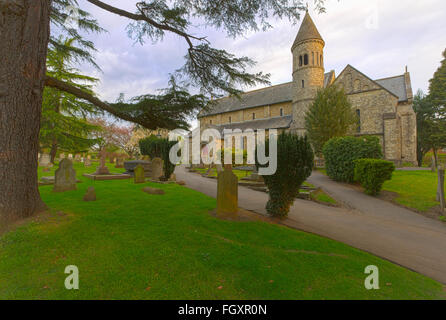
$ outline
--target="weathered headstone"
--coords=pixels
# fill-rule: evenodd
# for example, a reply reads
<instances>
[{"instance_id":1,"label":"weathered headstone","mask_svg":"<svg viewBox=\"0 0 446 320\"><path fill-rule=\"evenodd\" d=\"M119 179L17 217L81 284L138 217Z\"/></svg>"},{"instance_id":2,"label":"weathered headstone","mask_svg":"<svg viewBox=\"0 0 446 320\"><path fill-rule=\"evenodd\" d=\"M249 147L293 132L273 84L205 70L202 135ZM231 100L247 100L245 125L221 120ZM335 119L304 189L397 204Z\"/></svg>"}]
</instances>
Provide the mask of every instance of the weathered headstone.
<instances>
[{"instance_id":1,"label":"weathered headstone","mask_svg":"<svg viewBox=\"0 0 446 320\"><path fill-rule=\"evenodd\" d=\"M152 169L151 178L154 180L160 180L164 173L163 172L163 160L159 158L154 158L152 161Z\"/></svg>"},{"instance_id":2,"label":"weathered headstone","mask_svg":"<svg viewBox=\"0 0 446 320\"><path fill-rule=\"evenodd\" d=\"M68 159L73 159L73 155L72 154L68 154Z\"/></svg>"},{"instance_id":3,"label":"weathered headstone","mask_svg":"<svg viewBox=\"0 0 446 320\"><path fill-rule=\"evenodd\" d=\"M225 165L225 170L218 174L217 200L217 215L237 214L238 210L238 179L236 175L232 172L232 165Z\"/></svg>"},{"instance_id":4,"label":"weathered headstone","mask_svg":"<svg viewBox=\"0 0 446 320\"><path fill-rule=\"evenodd\" d=\"M444 188L445 174L445 170L443 167L439 167L438 170L438 182L437 197L437 201L441 202L440 203L441 212L444 213L446 205L445 200L445 192Z\"/></svg>"},{"instance_id":5,"label":"weathered headstone","mask_svg":"<svg viewBox=\"0 0 446 320\"><path fill-rule=\"evenodd\" d=\"M145 177L144 170L143 166L139 165L134 169L134 182L135 184L144 183L145 181Z\"/></svg>"},{"instance_id":6,"label":"weathered headstone","mask_svg":"<svg viewBox=\"0 0 446 320\"><path fill-rule=\"evenodd\" d=\"M85 158L84 162L84 166L86 167L90 167L91 165L91 160L89 158Z\"/></svg>"},{"instance_id":7,"label":"weathered headstone","mask_svg":"<svg viewBox=\"0 0 446 320\"><path fill-rule=\"evenodd\" d=\"M66 155L65 157L65 153L60 153L59 158L62 159L60 160L65 159Z\"/></svg>"},{"instance_id":8,"label":"weathered headstone","mask_svg":"<svg viewBox=\"0 0 446 320\"><path fill-rule=\"evenodd\" d=\"M49 154L42 153L39 160L39 164L40 166L47 167L51 165L51 159Z\"/></svg>"},{"instance_id":9,"label":"weathered headstone","mask_svg":"<svg viewBox=\"0 0 446 320\"><path fill-rule=\"evenodd\" d=\"M56 170L55 175L54 192L63 192L72 190L76 190L76 172L73 168L73 163L68 159L63 159L59 164L59 168Z\"/></svg>"},{"instance_id":10,"label":"weathered headstone","mask_svg":"<svg viewBox=\"0 0 446 320\"><path fill-rule=\"evenodd\" d=\"M105 149L104 149L100 151L100 164L95 173L97 175L109 175L110 173L108 168L106 165L106 153Z\"/></svg>"},{"instance_id":11,"label":"weathered headstone","mask_svg":"<svg viewBox=\"0 0 446 320\"><path fill-rule=\"evenodd\" d=\"M81 155L80 154L76 154L74 158L75 161L77 162L81 162Z\"/></svg>"},{"instance_id":12,"label":"weathered headstone","mask_svg":"<svg viewBox=\"0 0 446 320\"><path fill-rule=\"evenodd\" d=\"M94 187L90 186L87 190L87 191L83 198L83 201L89 202L92 201L96 201L96 195Z\"/></svg>"}]
</instances>

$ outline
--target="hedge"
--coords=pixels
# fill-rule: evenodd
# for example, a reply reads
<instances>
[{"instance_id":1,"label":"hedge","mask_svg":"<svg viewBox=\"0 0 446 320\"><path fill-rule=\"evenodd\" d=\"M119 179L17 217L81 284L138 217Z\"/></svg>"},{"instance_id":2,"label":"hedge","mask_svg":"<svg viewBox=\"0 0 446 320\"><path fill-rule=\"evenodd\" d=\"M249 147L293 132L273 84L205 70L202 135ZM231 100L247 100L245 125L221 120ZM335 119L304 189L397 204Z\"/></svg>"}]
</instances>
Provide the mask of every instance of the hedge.
<instances>
[{"instance_id":1,"label":"hedge","mask_svg":"<svg viewBox=\"0 0 446 320\"><path fill-rule=\"evenodd\" d=\"M361 183L362 186L367 194L375 196L380 192L385 181L390 180L395 169L395 164L389 161L374 159L360 159L355 161L355 180Z\"/></svg>"},{"instance_id":2,"label":"hedge","mask_svg":"<svg viewBox=\"0 0 446 320\"><path fill-rule=\"evenodd\" d=\"M328 176L337 181L350 183L354 182L355 160L367 158L372 159L383 159L382 148L379 139L373 136L360 138L350 137L333 138L324 145L323 152Z\"/></svg>"}]
</instances>

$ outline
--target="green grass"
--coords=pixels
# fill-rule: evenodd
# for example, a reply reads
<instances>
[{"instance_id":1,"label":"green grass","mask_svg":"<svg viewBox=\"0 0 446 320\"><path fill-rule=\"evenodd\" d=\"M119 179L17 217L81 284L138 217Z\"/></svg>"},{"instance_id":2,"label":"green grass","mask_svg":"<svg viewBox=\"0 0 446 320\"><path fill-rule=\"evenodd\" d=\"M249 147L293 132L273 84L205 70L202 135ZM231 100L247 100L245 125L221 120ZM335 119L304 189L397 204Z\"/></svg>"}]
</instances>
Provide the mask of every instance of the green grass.
<instances>
[{"instance_id":1,"label":"green grass","mask_svg":"<svg viewBox=\"0 0 446 320\"><path fill-rule=\"evenodd\" d=\"M263 222L233 222L218 220L207 212L216 207L216 200L194 191L177 185L159 185L151 183L135 185L132 180L104 181L90 181L80 175L84 172L93 172L94 168L85 169L77 164L78 177L84 182L78 184L78 190L64 193L53 193L51 186L40 187L42 197L51 209L52 214L48 220L31 223L0 237L0 299L431 299L444 298L443 284L346 245L314 235ZM379 266L381 290L367 291L364 287L364 268L369 265ZM66 265L75 265L79 268L80 290L70 291L64 287ZM89 185L95 185L98 202L83 202L82 197ZM161 188L167 192L164 196L149 195L140 191L146 185Z\"/></svg>"},{"instance_id":2,"label":"green grass","mask_svg":"<svg viewBox=\"0 0 446 320\"><path fill-rule=\"evenodd\" d=\"M393 174L392 180L386 182L383 186L383 190L399 193L398 196L393 200L398 203L407 207L415 209L424 212L440 204L436 201L437 179L437 174L429 171L395 171Z\"/></svg>"}]
</instances>

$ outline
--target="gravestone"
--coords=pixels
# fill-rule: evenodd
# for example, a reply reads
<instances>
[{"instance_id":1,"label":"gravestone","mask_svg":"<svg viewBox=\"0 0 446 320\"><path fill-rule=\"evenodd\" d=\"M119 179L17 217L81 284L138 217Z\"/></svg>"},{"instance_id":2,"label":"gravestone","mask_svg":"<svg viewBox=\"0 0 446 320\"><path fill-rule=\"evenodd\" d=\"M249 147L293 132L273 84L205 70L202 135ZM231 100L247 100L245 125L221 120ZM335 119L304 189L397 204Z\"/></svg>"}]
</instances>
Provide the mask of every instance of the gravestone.
<instances>
[{"instance_id":1,"label":"gravestone","mask_svg":"<svg viewBox=\"0 0 446 320\"><path fill-rule=\"evenodd\" d=\"M163 160L159 158L154 158L152 161L152 171L151 176L152 180L156 180L154 181L160 180L160 179L163 175Z\"/></svg>"},{"instance_id":2,"label":"gravestone","mask_svg":"<svg viewBox=\"0 0 446 320\"><path fill-rule=\"evenodd\" d=\"M446 207L445 198L444 184L445 176L445 170L443 167L439 167L438 170L438 182L437 197L437 201L441 202L440 203L441 213L444 214L445 208Z\"/></svg>"},{"instance_id":3,"label":"gravestone","mask_svg":"<svg viewBox=\"0 0 446 320\"><path fill-rule=\"evenodd\" d=\"M92 201L96 201L96 195L94 187L90 186L87 190L87 191L83 198L83 201L89 202Z\"/></svg>"},{"instance_id":4,"label":"gravestone","mask_svg":"<svg viewBox=\"0 0 446 320\"><path fill-rule=\"evenodd\" d=\"M217 200L217 215L235 215L238 211L238 179L236 175L232 172L232 165L225 165L224 171L218 174Z\"/></svg>"},{"instance_id":5,"label":"gravestone","mask_svg":"<svg viewBox=\"0 0 446 320\"><path fill-rule=\"evenodd\" d=\"M100 165L97 169L95 173L95 175L110 175L110 173L108 168L106 165L106 152L105 150L101 150L100 155Z\"/></svg>"},{"instance_id":6,"label":"gravestone","mask_svg":"<svg viewBox=\"0 0 446 320\"><path fill-rule=\"evenodd\" d=\"M143 166L139 165L134 169L134 182L135 184L144 183L145 181L145 177L144 170Z\"/></svg>"},{"instance_id":7,"label":"gravestone","mask_svg":"<svg viewBox=\"0 0 446 320\"><path fill-rule=\"evenodd\" d=\"M75 161L77 162L81 162L81 155L80 154L76 154L74 158Z\"/></svg>"},{"instance_id":8,"label":"gravestone","mask_svg":"<svg viewBox=\"0 0 446 320\"><path fill-rule=\"evenodd\" d=\"M86 167L90 167L91 165L91 160L88 158L86 158L84 162L84 166Z\"/></svg>"},{"instance_id":9,"label":"gravestone","mask_svg":"<svg viewBox=\"0 0 446 320\"><path fill-rule=\"evenodd\" d=\"M63 192L72 190L76 190L76 172L73 168L73 163L68 159L63 159L59 164L59 168L56 170L55 175L54 192Z\"/></svg>"},{"instance_id":10,"label":"gravestone","mask_svg":"<svg viewBox=\"0 0 446 320\"><path fill-rule=\"evenodd\" d=\"M59 158L62 159L60 160L65 159L66 155L65 157L65 153L60 153Z\"/></svg>"},{"instance_id":11,"label":"gravestone","mask_svg":"<svg viewBox=\"0 0 446 320\"><path fill-rule=\"evenodd\" d=\"M68 154L68 159L73 159L73 155L72 154Z\"/></svg>"},{"instance_id":12,"label":"gravestone","mask_svg":"<svg viewBox=\"0 0 446 320\"><path fill-rule=\"evenodd\" d=\"M165 193L165 191L161 189L159 189L148 187L142 188L143 192L154 195L164 195Z\"/></svg>"},{"instance_id":13,"label":"gravestone","mask_svg":"<svg viewBox=\"0 0 446 320\"><path fill-rule=\"evenodd\" d=\"M50 159L51 161L50 155L48 154L42 153L39 160L39 165L45 167L49 167L51 164Z\"/></svg>"}]
</instances>

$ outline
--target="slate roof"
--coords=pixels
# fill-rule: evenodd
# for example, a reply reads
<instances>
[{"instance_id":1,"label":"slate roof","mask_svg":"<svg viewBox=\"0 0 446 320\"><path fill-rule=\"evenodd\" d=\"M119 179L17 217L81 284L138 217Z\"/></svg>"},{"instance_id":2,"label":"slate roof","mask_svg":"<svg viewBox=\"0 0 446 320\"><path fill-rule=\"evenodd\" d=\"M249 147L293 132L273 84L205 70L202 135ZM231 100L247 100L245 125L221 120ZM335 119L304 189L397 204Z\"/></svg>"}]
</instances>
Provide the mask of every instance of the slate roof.
<instances>
[{"instance_id":1,"label":"slate roof","mask_svg":"<svg viewBox=\"0 0 446 320\"><path fill-rule=\"evenodd\" d=\"M293 82L290 82L244 93L243 92L239 100L236 96L222 98L215 101L216 105L211 108L213 109L200 113L198 117L201 117L220 114L242 110L246 109L271 105L287 102L291 102L293 99ZM332 82L330 82L334 75L334 71L331 71L325 74L325 79L324 83L326 86Z\"/></svg>"},{"instance_id":2,"label":"slate roof","mask_svg":"<svg viewBox=\"0 0 446 320\"><path fill-rule=\"evenodd\" d=\"M323 41L323 40L320 34L311 17L307 11L298 33L294 42L293 47L303 41L313 39L317 39Z\"/></svg>"},{"instance_id":3,"label":"slate roof","mask_svg":"<svg viewBox=\"0 0 446 320\"><path fill-rule=\"evenodd\" d=\"M408 96L406 86L405 77L406 76L403 75L394 77L375 80L377 83L394 94L398 97L399 97L399 102L408 100Z\"/></svg>"},{"instance_id":4,"label":"slate roof","mask_svg":"<svg viewBox=\"0 0 446 320\"><path fill-rule=\"evenodd\" d=\"M269 118L242 122L211 126L211 128L215 128L223 135L223 130L228 129L239 129L243 131L250 129L256 130L261 129L285 129L290 127L292 120L292 115L286 115L288 116Z\"/></svg>"}]
</instances>

